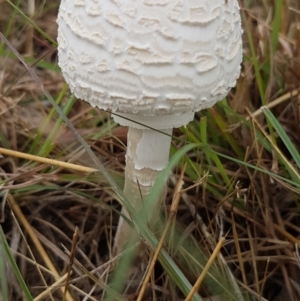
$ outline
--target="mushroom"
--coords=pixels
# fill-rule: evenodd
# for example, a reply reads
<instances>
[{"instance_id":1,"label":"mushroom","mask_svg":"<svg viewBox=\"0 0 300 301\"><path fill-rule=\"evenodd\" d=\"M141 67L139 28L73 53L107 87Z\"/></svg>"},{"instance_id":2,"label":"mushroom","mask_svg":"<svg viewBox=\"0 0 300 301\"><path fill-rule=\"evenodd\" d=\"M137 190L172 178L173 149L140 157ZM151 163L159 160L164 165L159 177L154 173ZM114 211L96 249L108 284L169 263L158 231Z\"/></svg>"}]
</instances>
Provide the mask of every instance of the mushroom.
<instances>
[{"instance_id":1,"label":"mushroom","mask_svg":"<svg viewBox=\"0 0 300 301\"><path fill-rule=\"evenodd\" d=\"M240 72L242 57L241 22L237 0L130 0L126 1L116 0L61 0L58 17L58 45L59 65L66 80L75 96L88 102L93 106L112 112L114 120L122 126L128 126L128 132L124 194L137 210L141 209L143 197L148 194L159 172L163 170L168 163L172 129L178 127L187 125L194 117L195 112L212 106L218 101L222 100L235 85ZM115 255L122 251L133 230L124 220L120 218L114 245ZM161 197L157 202L156 207L149 211L148 220L158 213ZM123 208L123 213L128 216L127 210Z\"/></svg>"}]
</instances>

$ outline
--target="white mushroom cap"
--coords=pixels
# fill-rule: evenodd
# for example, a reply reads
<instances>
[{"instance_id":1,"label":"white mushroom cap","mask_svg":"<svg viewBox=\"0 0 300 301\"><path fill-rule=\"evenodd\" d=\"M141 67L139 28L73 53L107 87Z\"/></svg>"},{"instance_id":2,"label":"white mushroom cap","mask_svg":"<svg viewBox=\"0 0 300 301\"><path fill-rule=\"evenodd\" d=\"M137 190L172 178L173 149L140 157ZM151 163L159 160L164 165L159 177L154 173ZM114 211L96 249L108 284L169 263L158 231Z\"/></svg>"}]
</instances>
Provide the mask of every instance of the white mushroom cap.
<instances>
[{"instance_id":1,"label":"white mushroom cap","mask_svg":"<svg viewBox=\"0 0 300 301\"><path fill-rule=\"evenodd\" d=\"M218 101L224 98L235 84L240 72L240 64L242 59L241 22L237 0L114 0L62 0L59 11L58 21L59 64L72 92L79 98L86 100L92 105L121 115L159 129L176 127L187 124L193 117L194 112L212 106ZM114 120L126 125L139 126L117 117Z\"/></svg>"}]
</instances>

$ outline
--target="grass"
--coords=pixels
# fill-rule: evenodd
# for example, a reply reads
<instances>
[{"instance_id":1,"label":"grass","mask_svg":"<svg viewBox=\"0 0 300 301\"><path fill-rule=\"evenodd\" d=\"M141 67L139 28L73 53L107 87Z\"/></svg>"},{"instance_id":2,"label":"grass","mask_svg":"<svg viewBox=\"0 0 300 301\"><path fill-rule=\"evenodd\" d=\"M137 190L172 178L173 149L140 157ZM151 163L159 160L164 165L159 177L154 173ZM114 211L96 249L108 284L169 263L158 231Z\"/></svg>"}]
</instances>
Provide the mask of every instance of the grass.
<instances>
[{"instance_id":1,"label":"grass","mask_svg":"<svg viewBox=\"0 0 300 301\"><path fill-rule=\"evenodd\" d=\"M300 162L299 148L300 142L300 4L296 1L242 0L241 4L244 33L244 58L242 74L235 88L227 98L212 108L199 113L188 127L174 130L169 168L161 174L148 198L150 203L157 197L163 185L168 180L168 194L160 222L161 226L155 234L150 231L142 216L133 210L122 192L126 130L115 125L106 113L96 109L70 95L56 62L56 16L59 1L35 1L35 13L29 18L27 14L27 1L0 1L0 31L2 35L0 50L0 147L7 150L0 159L1 194L0 277L0 300L190 300L200 301L216 295L223 300L300 300L300 263L299 259L300 235L300 178L299 174ZM121 270L133 259L130 250L121 255L121 260L112 257L111 249L120 209L117 200L122 200L130 213L141 237L149 247L149 267L146 279L137 290L132 290L128 276ZM51 164L39 161L37 156L52 159ZM121 294L124 284L127 289Z\"/></svg>"}]
</instances>

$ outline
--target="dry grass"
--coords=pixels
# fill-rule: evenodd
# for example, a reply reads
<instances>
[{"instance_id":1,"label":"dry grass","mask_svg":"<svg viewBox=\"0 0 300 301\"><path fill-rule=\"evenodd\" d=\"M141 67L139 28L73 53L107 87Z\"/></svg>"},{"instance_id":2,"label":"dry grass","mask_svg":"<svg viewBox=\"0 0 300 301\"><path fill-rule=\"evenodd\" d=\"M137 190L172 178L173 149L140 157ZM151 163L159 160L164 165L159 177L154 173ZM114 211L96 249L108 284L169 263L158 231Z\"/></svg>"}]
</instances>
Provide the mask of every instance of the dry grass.
<instances>
[{"instance_id":1,"label":"dry grass","mask_svg":"<svg viewBox=\"0 0 300 301\"><path fill-rule=\"evenodd\" d=\"M220 237L227 236L217 265L231 270L247 300L300 300L300 253L300 207L299 170L290 152L259 109L263 104L272 107L272 112L300 154L300 5L298 0L282 0L278 39L272 40L272 29L278 25L275 21L273 0L247 1L241 2L243 14L245 56L242 75L235 90L228 96L227 103L237 114L232 113L224 102L214 108L197 115L195 121L186 129L174 131L173 153L187 141L204 143L199 131L201 122L206 121L208 130L207 144L214 150L229 157L218 157L222 167L217 166L212 156L204 151L195 150L187 154L183 160L189 163L183 178L185 183L177 209L176 223L181 232L179 240L190 239L209 257ZM69 279L67 300L101 300L107 298L103 292L111 275L111 267L116 259L111 257L111 248L118 218L115 208L120 209L114 191L101 175L37 163L4 154L0 159L1 197L1 224L11 251L34 300L61 300L66 286L65 278L55 285L68 272L69 256L64 249L71 250L73 235L78 226L77 244L72 272ZM32 29L20 14L13 15L13 10L7 2L0 1L0 29L11 43L11 49L4 42L0 52L0 147L93 168L93 163L69 128L59 119L38 83L21 63L20 58L25 59L44 87L65 111L69 119L120 186L122 186L126 137L126 130L112 124L107 113L92 108L82 101L73 100L57 67L55 47L45 40L44 36ZM160 265L156 264L145 291L144 300L184 300ZM35 24L55 40L56 34L56 18L58 1L36 1L33 13L28 11L27 1L21 1L20 9L30 15ZM192 285L200 274L189 260L196 254L181 254L180 260L172 252L171 243L165 246ZM10 300L24 300L24 294L10 266L7 261L6 271ZM180 162L171 177L168 195L164 210L167 217L174 200L173 195L184 162ZM211 297L216 292L204 284L199 291L203 298ZM140 292L127 291L123 296L126 300L136 300ZM19 58L11 54L12 49L19 53ZM242 162L258 167L253 169ZM266 134L270 139L268 146ZM276 146L282 153L276 152ZM290 172L289 165L295 173Z\"/></svg>"}]
</instances>

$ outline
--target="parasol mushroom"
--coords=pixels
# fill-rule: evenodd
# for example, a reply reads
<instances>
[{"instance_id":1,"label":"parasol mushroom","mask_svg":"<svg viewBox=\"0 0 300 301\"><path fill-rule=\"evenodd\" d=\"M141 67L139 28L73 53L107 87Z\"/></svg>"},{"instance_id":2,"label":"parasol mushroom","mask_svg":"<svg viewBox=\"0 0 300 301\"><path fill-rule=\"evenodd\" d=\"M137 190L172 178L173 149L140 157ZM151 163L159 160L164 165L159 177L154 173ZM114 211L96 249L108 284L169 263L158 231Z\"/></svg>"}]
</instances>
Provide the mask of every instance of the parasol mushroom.
<instances>
[{"instance_id":1,"label":"parasol mushroom","mask_svg":"<svg viewBox=\"0 0 300 301\"><path fill-rule=\"evenodd\" d=\"M168 163L172 129L178 127L187 125L194 117L195 112L213 106L217 101L222 100L235 85L240 72L240 66L242 58L241 23L238 0L130 0L126 1L116 0L61 0L58 18L58 43L59 65L66 80L75 96L88 102L93 106L116 113L112 118L121 125L129 127L126 160L124 193L138 211L141 207L143 196L148 194L158 173L165 168ZM114 246L115 254L121 253L133 229L120 218ZM153 212L147 218L152 219ZM127 215L126 208L122 212ZM161 200L157 200L158 207Z\"/></svg>"}]
</instances>

